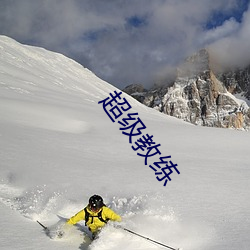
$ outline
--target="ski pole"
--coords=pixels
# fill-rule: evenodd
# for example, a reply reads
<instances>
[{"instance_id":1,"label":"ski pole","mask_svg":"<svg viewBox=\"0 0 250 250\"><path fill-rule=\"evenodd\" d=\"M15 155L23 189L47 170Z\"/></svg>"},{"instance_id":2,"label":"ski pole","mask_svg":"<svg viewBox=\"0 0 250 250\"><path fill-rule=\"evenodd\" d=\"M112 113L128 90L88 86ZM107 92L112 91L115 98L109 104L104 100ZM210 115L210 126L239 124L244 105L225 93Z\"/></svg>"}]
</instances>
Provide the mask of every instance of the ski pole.
<instances>
[{"instance_id":1,"label":"ski pole","mask_svg":"<svg viewBox=\"0 0 250 250\"><path fill-rule=\"evenodd\" d=\"M37 223L43 227L45 229L43 230L48 230L48 228L42 224L42 223L37 220Z\"/></svg>"},{"instance_id":2,"label":"ski pole","mask_svg":"<svg viewBox=\"0 0 250 250\"><path fill-rule=\"evenodd\" d=\"M153 242L164 247L168 248L172 250L179 250L179 248L174 248L166 245L157 241L156 241L144 236L130 230L125 228L121 228L124 230L130 233L145 239L149 241Z\"/></svg>"}]
</instances>

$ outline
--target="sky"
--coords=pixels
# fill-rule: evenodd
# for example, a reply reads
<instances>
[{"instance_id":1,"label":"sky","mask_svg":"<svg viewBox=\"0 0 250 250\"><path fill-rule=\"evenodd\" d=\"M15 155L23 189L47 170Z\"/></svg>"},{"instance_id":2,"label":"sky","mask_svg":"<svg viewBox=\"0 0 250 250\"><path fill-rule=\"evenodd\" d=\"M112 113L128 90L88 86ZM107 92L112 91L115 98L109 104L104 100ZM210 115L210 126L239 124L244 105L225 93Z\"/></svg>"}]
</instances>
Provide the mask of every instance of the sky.
<instances>
[{"instance_id":1,"label":"sky","mask_svg":"<svg viewBox=\"0 0 250 250\"><path fill-rule=\"evenodd\" d=\"M147 87L155 83L164 82L172 71L181 61L201 48L210 48L217 61L226 64L247 65L250 61L249 51L250 47L250 15L249 0L153 0L70 0L46 0L42 1L24 0L0 0L0 34L9 36L22 43L43 47L50 50L62 53L80 63L101 78L121 89L132 83L140 83Z\"/></svg>"}]
</instances>

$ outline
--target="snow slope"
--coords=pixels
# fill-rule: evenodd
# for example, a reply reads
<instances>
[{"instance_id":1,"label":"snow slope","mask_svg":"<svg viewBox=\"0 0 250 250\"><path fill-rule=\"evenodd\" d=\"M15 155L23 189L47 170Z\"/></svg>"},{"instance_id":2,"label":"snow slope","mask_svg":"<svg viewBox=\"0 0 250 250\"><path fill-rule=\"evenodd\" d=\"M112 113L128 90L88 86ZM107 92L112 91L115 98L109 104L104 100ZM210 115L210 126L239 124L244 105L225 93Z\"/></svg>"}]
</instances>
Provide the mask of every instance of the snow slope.
<instances>
[{"instance_id":1,"label":"snow slope","mask_svg":"<svg viewBox=\"0 0 250 250\"><path fill-rule=\"evenodd\" d=\"M109 225L102 232L99 239L91 244L89 240L84 234L85 229L83 223L68 230L63 239L50 239L36 222L38 219L51 228L60 222L58 215L67 218L79 211L87 204L89 196L96 193L102 195L107 205L113 209L123 217L123 226L138 233L173 247L180 247L186 250L238 249L245 250L250 249L250 203L249 132L199 127L188 124L145 107L124 93L121 95L129 101L133 112L138 112L140 118L146 126L146 133L153 135L154 141L161 144L160 149L162 156L171 155L173 162L178 164L179 175L174 172L166 186L157 180L153 170L144 164L144 159L133 151L126 135L119 130L120 125L111 121L98 102L108 97L116 88L98 78L91 72L75 62L61 55L39 48L22 45L7 37L0 36L0 199L1 222L0 249L68 249L112 250L163 249L157 245ZM149 157L150 165L155 160L159 160L159 156Z\"/></svg>"}]
</instances>

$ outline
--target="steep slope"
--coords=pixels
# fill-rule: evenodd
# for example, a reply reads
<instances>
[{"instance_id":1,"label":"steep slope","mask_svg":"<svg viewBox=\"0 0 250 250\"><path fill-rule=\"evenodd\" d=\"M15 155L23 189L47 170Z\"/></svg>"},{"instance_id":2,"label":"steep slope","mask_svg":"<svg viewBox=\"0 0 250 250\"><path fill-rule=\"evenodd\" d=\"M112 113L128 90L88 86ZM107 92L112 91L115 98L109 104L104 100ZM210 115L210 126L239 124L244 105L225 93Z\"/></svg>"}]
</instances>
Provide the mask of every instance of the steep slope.
<instances>
[{"instance_id":1,"label":"steep slope","mask_svg":"<svg viewBox=\"0 0 250 250\"><path fill-rule=\"evenodd\" d=\"M61 55L38 48L22 45L6 37L0 37L0 194L1 228L0 246L4 249L96 249L101 250L162 249L160 247L115 228L110 225L103 230L98 240L91 244L85 235L84 223L72 228L62 240L51 240L42 231L36 220L40 220L52 228L59 219L57 215L67 218L77 212L85 206L90 195L97 193L102 195L107 205L123 216L122 225L136 232L171 246L180 247L186 250L208 250L249 249L249 189L249 133L239 131L205 128L192 125L160 113L143 105L124 93L121 94L131 106L130 113L136 113L146 126L142 133L153 137L153 141L160 145L159 149L161 153L148 158L148 164L145 166L145 157L138 155L146 152L135 150L135 139L131 144L121 124L116 121L112 122L99 102L110 96L117 89L98 78L92 73L75 62ZM178 164L179 175L172 167L171 182L160 181L156 171L149 167L161 157L170 155L173 163ZM16 238L10 241L11 236Z\"/></svg>"}]
</instances>

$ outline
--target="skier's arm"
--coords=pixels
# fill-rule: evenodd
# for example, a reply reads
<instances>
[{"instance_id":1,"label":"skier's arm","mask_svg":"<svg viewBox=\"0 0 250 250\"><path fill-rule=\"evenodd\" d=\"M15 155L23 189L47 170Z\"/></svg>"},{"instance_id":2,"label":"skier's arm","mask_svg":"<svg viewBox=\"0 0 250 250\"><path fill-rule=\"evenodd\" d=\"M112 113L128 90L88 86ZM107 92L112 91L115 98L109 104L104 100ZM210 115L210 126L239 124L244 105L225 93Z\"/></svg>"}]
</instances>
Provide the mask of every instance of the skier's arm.
<instances>
[{"instance_id":1,"label":"skier's arm","mask_svg":"<svg viewBox=\"0 0 250 250\"><path fill-rule=\"evenodd\" d=\"M86 211L82 210L80 211L69 219L67 222L67 224L73 225L80 221L80 220L84 220L85 216L85 212Z\"/></svg>"},{"instance_id":2,"label":"skier's arm","mask_svg":"<svg viewBox=\"0 0 250 250\"><path fill-rule=\"evenodd\" d=\"M120 216L120 215L117 214L112 210L106 207L105 208L105 216L108 220L109 219L113 221L117 221L120 222L122 220Z\"/></svg>"}]
</instances>

